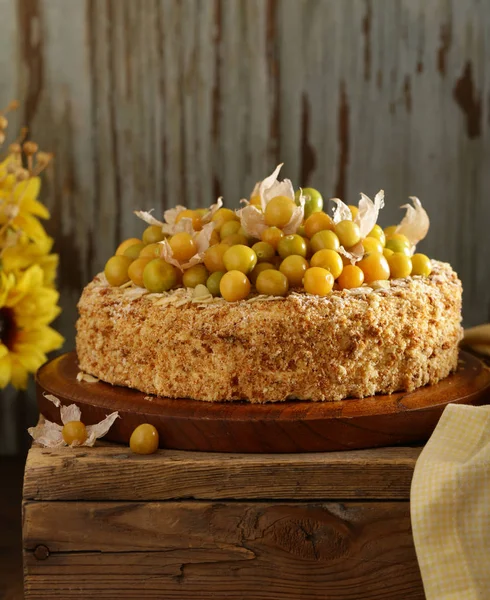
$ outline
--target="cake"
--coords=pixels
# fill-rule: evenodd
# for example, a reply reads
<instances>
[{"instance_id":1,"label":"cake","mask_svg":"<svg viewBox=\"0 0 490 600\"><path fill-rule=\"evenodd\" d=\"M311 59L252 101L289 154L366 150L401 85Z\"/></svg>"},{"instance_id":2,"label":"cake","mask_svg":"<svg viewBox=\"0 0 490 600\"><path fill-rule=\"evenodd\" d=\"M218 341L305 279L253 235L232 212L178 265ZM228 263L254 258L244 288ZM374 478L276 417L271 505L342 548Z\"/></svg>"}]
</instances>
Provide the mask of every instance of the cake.
<instances>
[{"instance_id":1,"label":"cake","mask_svg":"<svg viewBox=\"0 0 490 600\"><path fill-rule=\"evenodd\" d=\"M105 269L86 286L78 303L77 352L80 370L106 382L165 397L215 401L277 402L286 400L335 401L417 389L447 377L457 367L459 342L461 338L461 283L451 266L416 253L416 244L426 235L429 224L427 214L416 197L400 224L383 231L376 223L384 199L381 191L373 201L363 194L358 207L349 207L335 198L332 218L324 210L320 194L310 188L295 192L288 180L277 182L278 170L258 184L243 208L235 213L222 208L220 200L207 211L190 211L182 206L167 212L163 222L146 213L137 213L149 225L143 237L122 244ZM193 253L182 251L182 241L194 239Z\"/></svg>"}]
</instances>

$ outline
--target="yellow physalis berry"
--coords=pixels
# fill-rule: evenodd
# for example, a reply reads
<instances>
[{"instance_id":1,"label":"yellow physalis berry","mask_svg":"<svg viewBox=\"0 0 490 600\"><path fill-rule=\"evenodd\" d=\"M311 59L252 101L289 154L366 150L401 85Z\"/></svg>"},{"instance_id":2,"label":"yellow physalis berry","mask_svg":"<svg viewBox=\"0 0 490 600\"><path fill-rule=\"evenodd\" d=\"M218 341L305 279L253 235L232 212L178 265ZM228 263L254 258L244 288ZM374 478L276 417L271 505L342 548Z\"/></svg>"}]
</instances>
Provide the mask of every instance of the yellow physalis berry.
<instances>
[{"instance_id":1,"label":"yellow physalis berry","mask_svg":"<svg viewBox=\"0 0 490 600\"><path fill-rule=\"evenodd\" d=\"M394 254L393 250L392 250L388 248L383 248L383 254L387 260L388 258Z\"/></svg>"},{"instance_id":2,"label":"yellow physalis berry","mask_svg":"<svg viewBox=\"0 0 490 600\"><path fill-rule=\"evenodd\" d=\"M308 262L304 257L297 255L289 255L280 263L279 270L287 277L290 287L298 287L302 286L304 275L309 266Z\"/></svg>"},{"instance_id":3,"label":"yellow physalis berry","mask_svg":"<svg viewBox=\"0 0 490 600\"><path fill-rule=\"evenodd\" d=\"M116 256L121 255L123 255L126 249L133 245L142 243L142 240L141 240L137 238L129 238L121 243L118 247L115 253Z\"/></svg>"},{"instance_id":4,"label":"yellow physalis berry","mask_svg":"<svg viewBox=\"0 0 490 600\"><path fill-rule=\"evenodd\" d=\"M274 269L269 269L262 271L258 276L255 285L258 293L273 296L284 296L287 294L289 287L288 278L281 272Z\"/></svg>"},{"instance_id":5,"label":"yellow physalis berry","mask_svg":"<svg viewBox=\"0 0 490 600\"><path fill-rule=\"evenodd\" d=\"M193 210L189 209L185 209L178 214L176 218L175 223L179 222L184 218L191 219L194 231L201 231L202 227L201 217Z\"/></svg>"},{"instance_id":6,"label":"yellow physalis berry","mask_svg":"<svg viewBox=\"0 0 490 600\"><path fill-rule=\"evenodd\" d=\"M211 234L210 239L209 246L212 246L220 243L221 239L220 238L220 233L215 230L213 230Z\"/></svg>"},{"instance_id":7,"label":"yellow physalis berry","mask_svg":"<svg viewBox=\"0 0 490 600\"><path fill-rule=\"evenodd\" d=\"M262 241L270 244L275 249L277 249L277 245L284 235L283 231L276 227L267 227L263 232L261 237Z\"/></svg>"},{"instance_id":8,"label":"yellow physalis berry","mask_svg":"<svg viewBox=\"0 0 490 600\"><path fill-rule=\"evenodd\" d=\"M321 249L312 256L310 263L312 267L321 267L330 271L335 279L337 279L343 270L343 264L341 256L336 251L329 249Z\"/></svg>"},{"instance_id":9,"label":"yellow physalis berry","mask_svg":"<svg viewBox=\"0 0 490 600\"><path fill-rule=\"evenodd\" d=\"M223 224L220 230L219 234L221 241L228 236L238 233L241 226L239 221L231 220L233 221L228 221Z\"/></svg>"},{"instance_id":10,"label":"yellow physalis berry","mask_svg":"<svg viewBox=\"0 0 490 600\"><path fill-rule=\"evenodd\" d=\"M62 437L66 444L70 445L75 442L78 446L84 443L88 437L86 427L81 421L71 421L66 423L65 423L62 429Z\"/></svg>"},{"instance_id":11,"label":"yellow physalis berry","mask_svg":"<svg viewBox=\"0 0 490 600\"><path fill-rule=\"evenodd\" d=\"M277 268L271 263L265 262L261 262L263 263L257 263L257 264L248 276L251 283L255 285L258 275L263 271L271 269L273 270Z\"/></svg>"},{"instance_id":12,"label":"yellow physalis berry","mask_svg":"<svg viewBox=\"0 0 490 600\"><path fill-rule=\"evenodd\" d=\"M128 275L131 280L136 286L140 287L144 287L143 275L144 269L150 260L153 260L149 257L145 257L141 258L138 258L131 263L128 269Z\"/></svg>"},{"instance_id":13,"label":"yellow physalis berry","mask_svg":"<svg viewBox=\"0 0 490 600\"><path fill-rule=\"evenodd\" d=\"M197 208L199 209L194 209L194 211L198 216L202 218L208 214L209 210L208 208Z\"/></svg>"},{"instance_id":14,"label":"yellow physalis berry","mask_svg":"<svg viewBox=\"0 0 490 600\"><path fill-rule=\"evenodd\" d=\"M138 426L131 435L130 440L130 448L133 453L144 455L155 453L157 451L159 444L159 433L153 425L145 423Z\"/></svg>"},{"instance_id":15,"label":"yellow physalis berry","mask_svg":"<svg viewBox=\"0 0 490 600\"><path fill-rule=\"evenodd\" d=\"M177 285L179 278L176 267L168 263L162 258L156 258L147 263L143 271L143 280L144 286L150 293L160 293L169 290Z\"/></svg>"},{"instance_id":16,"label":"yellow physalis berry","mask_svg":"<svg viewBox=\"0 0 490 600\"><path fill-rule=\"evenodd\" d=\"M257 263L257 256L251 248L242 244L230 246L223 256L223 261L227 271L239 271L245 274L250 273Z\"/></svg>"},{"instance_id":17,"label":"yellow physalis berry","mask_svg":"<svg viewBox=\"0 0 490 600\"><path fill-rule=\"evenodd\" d=\"M377 239L381 244L384 247L386 243L386 239L385 234L383 230L380 226L376 224L368 235L368 237L371 237Z\"/></svg>"},{"instance_id":18,"label":"yellow physalis berry","mask_svg":"<svg viewBox=\"0 0 490 600\"><path fill-rule=\"evenodd\" d=\"M345 248L349 248L355 246L359 242L361 238L359 226L352 221L348 220L344 220L336 223L334 230L339 239L341 245Z\"/></svg>"},{"instance_id":19,"label":"yellow physalis berry","mask_svg":"<svg viewBox=\"0 0 490 600\"><path fill-rule=\"evenodd\" d=\"M165 238L165 234L161 231L161 227L154 225L149 225L145 230L142 237L143 241L145 245L156 243L161 241Z\"/></svg>"},{"instance_id":20,"label":"yellow physalis berry","mask_svg":"<svg viewBox=\"0 0 490 600\"><path fill-rule=\"evenodd\" d=\"M224 254L230 247L229 245L222 243L212 246L205 251L204 258L204 263L209 272L226 271L226 268L223 259Z\"/></svg>"},{"instance_id":21,"label":"yellow physalis berry","mask_svg":"<svg viewBox=\"0 0 490 600\"><path fill-rule=\"evenodd\" d=\"M388 263L383 254L369 254L358 263L357 264L359 268L361 268L364 274L364 278L367 283L380 280L388 280L390 275L390 271Z\"/></svg>"},{"instance_id":22,"label":"yellow physalis berry","mask_svg":"<svg viewBox=\"0 0 490 600\"><path fill-rule=\"evenodd\" d=\"M323 230L314 234L314 235L311 239L311 248L313 253L320 251L318 250L326 249L337 250L340 246L339 238L337 236L333 231L329 230Z\"/></svg>"},{"instance_id":23,"label":"yellow physalis berry","mask_svg":"<svg viewBox=\"0 0 490 600\"><path fill-rule=\"evenodd\" d=\"M403 240L395 238L387 238L385 249L393 250L393 252L406 254L406 256L410 256L411 252L410 247L408 240Z\"/></svg>"},{"instance_id":24,"label":"yellow physalis berry","mask_svg":"<svg viewBox=\"0 0 490 600\"><path fill-rule=\"evenodd\" d=\"M351 264L344 266L343 270L337 281L340 289L349 289L356 288L362 286L364 279L364 274L362 270L357 266Z\"/></svg>"},{"instance_id":25,"label":"yellow physalis berry","mask_svg":"<svg viewBox=\"0 0 490 600\"><path fill-rule=\"evenodd\" d=\"M185 271L183 275L183 286L190 288L195 288L198 284L205 285L210 274L204 264L196 264Z\"/></svg>"},{"instance_id":26,"label":"yellow physalis berry","mask_svg":"<svg viewBox=\"0 0 490 600\"><path fill-rule=\"evenodd\" d=\"M215 223L215 230L219 232L223 224L226 222L234 220L239 221L238 217L234 211L230 209L224 208L222 207L215 212L211 220Z\"/></svg>"},{"instance_id":27,"label":"yellow physalis berry","mask_svg":"<svg viewBox=\"0 0 490 600\"><path fill-rule=\"evenodd\" d=\"M216 271L211 273L208 278L206 282L206 286L211 294L215 297L220 295L220 282L225 273L222 271Z\"/></svg>"},{"instance_id":28,"label":"yellow physalis berry","mask_svg":"<svg viewBox=\"0 0 490 600\"><path fill-rule=\"evenodd\" d=\"M140 251L139 258L156 258L161 256L162 250L162 245L159 243L153 243L146 246Z\"/></svg>"},{"instance_id":29,"label":"yellow physalis berry","mask_svg":"<svg viewBox=\"0 0 490 600\"><path fill-rule=\"evenodd\" d=\"M361 241L363 245L365 254L372 253L383 253L383 247L379 240L368 236Z\"/></svg>"},{"instance_id":30,"label":"yellow physalis berry","mask_svg":"<svg viewBox=\"0 0 490 600\"><path fill-rule=\"evenodd\" d=\"M387 238L394 234L395 234L396 231L398 227L397 225L393 225L386 227L384 230L385 237Z\"/></svg>"},{"instance_id":31,"label":"yellow physalis berry","mask_svg":"<svg viewBox=\"0 0 490 600\"><path fill-rule=\"evenodd\" d=\"M128 269L132 262L131 258L121 255L110 257L104 268L104 273L108 282L112 286L120 286L126 283L130 280L128 273Z\"/></svg>"},{"instance_id":32,"label":"yellow physalis berry","mask_svg":"<svg viewBox=\"0 0 490 600\"><path fill-rule=\"evenodd\" d=\"M334 283L334 278L331 272L320 267L312 267L307 269L304 276L304 287L305 291L311 294L322 296L327 296L332 290Z\"/></svg>"},{"instance_id":33,"label":"yellow physalis berry","mask_svg":"<svg viewBox=\"0 0 490 600\"><path fill-rule=\"evenodd\" d=\"M173 235L168 241L173 253L173 258L180 262L188 261L193 256L197 253L197 246L191 234L184 232L180 232Z\"/></svg>"},{"instance_id":34,"label":"yellow physalis berry","mask_svg":"<svg viewBox=\"0 0 490 600\"><path fill-rule=\"evenodd\" d=\"M432 270L431 260L426 255L418 253L413 255L411 259L412 263L412 275L429 276Z\"/></svg>"},{"instance_id":35,"label":"yellow physalis berry","mask_svg":"<svg viewBox=\"0 0 490 600\"><path fill-rule=\"evenodd\" d=\"M220 282L220 291L223 298L227 301L231 302L243 300L249 295L251 286L249 280L245 274L240 271L232 270L224 274Z\"/></svg>"},{"instance_id":36,"label":"yellow physalis berry","mask_svg":"<svg viewBox=\"0 0 490 600\"><path fill-rule=\"evenodd\" d=\"M333 221L329 215L322 211L314 213L307 218L304 224L305 234L310 239L318 232L324 230L334 230L334 225Z\"/></svg>"},{"instance_id":37,"label":"yellow physalis berry","mask_svg":"<svg viewBox=\"0 0 490 600\"><path fill-rule=\"evenodd\" d=\"M291 218L296 207L295 202L291 199L285 196L276 196L269 201L265 208L264 215L266 225L270 227L273 226L281 228L287 225Z\"/></svg>"},{"instance_id":38,"label":"yellow physalis berry","mask_svg":"<svg viewBox=\"0 0 490 600\"><path fill-rule=\"evenodd\" d=\"M250 204L260 209L261 209L261 200L260 195L255 195L250 198Z\"/></svg>"},{"instance_id":39,"label":"yellow physalis berry","mask_svg":"<svg viewBox=\"0 0 490 600\"><path fill-rule=\"evenodd\" d=\"M353 220L357 217L358 213L358 207L354 205L348 205L348 207L350 210L352 217Z\"/></svg>"},{"instance_id":40,"label":"yellow physalis berry","mask_svg":"<svg viewBox=\"0 0 490 600\"><path fill-rule=\"evenodd\" d=\"M409 277L412 271L412 262L410 257L405 255L401 253L396 252L388 258L388 262L390 269L390 277L394 279L403 278Z\"/></svg>"},{"instance_id":41,"label":"yellow physalis berry","mask_svg":"<svg viewBox=\"0 0 490 600\"><path fill-rule=\"evenodd\" d=\"M274 247L270 244L266 242L261 241L256 243L252 246L252 250L256 253L258 262L269 262L275 255L275 251Z\"/></svg>"},{"instance_id":42,"label":"yellow physalis berry","mask_svg":"<svg viewBox=\"0 0 490 600\"><path fill-rule=\"evenodd\" d=\"M128 257L134 260L139 257L141 250L147 246L143 243L138 243L130 246L124 251L123 255Z\"/></svg>"},{"instance_id":43,"label":"yellow physalis berry","mask_svg":"<svg viewBox=\"0 0 490 600\"><path fill-rule=\"evenodd\" d=\"M283 259L291 255L297 255L301 256L306 257L307 253L307 246L304 238L296 234L292 234L284 237L280 240L277 247L277 251L280 257Z\"/></svg>"},{"instance_id":44,"label":"yellow physalis berry","mask_svg":"<svg viewBox=\"0 0 490 600\"><path fill-rule=\"evenodd\" d=\"M226 236L222 241L222 243L229 245L227 246L242 245L248 245L248 238L242 234L240 233L237 233Z\"/></svg>"}]
</instances>

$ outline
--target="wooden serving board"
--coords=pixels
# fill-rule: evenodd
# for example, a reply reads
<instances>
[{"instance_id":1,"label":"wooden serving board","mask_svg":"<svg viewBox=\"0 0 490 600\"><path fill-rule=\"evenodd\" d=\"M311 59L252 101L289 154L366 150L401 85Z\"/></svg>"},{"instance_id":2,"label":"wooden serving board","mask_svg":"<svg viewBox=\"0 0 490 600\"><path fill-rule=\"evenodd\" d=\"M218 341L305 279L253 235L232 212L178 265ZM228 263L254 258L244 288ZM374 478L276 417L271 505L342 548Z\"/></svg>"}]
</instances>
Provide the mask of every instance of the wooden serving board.
<instances>
[{"instance_id":1,"label":"wooden serving board","mask_svg":"<svg viewBox=\"0 0 490 600\"><path fill-rule=\"evenodd\" d=\"M434 429L443 410L448 403L480 405L490 403L490 371L478 358L461 351L458 371L436 385L421 388L411 393L400 393L334 402L314 402L290 401L282 403L256 404L241 402L204 402L186 399L171 399L152 396L127 388L115 386L101 382L91 383L77 381L78 368L76 354L72 351L45 364L36 374L37 398L40 411L47 419L59 422L59 410L44 397L44 393L56 395L63 404L75 403L81 408L83 421L88 425L101 420L109 413L118 410L121 417L114 424L105 438L110 441L127 443L132 432L140 423L151 423L159 430L161 447L184 450L257 453L310 452L369 448L413 443L426 441Z\"/></svg>"}]
</instances>

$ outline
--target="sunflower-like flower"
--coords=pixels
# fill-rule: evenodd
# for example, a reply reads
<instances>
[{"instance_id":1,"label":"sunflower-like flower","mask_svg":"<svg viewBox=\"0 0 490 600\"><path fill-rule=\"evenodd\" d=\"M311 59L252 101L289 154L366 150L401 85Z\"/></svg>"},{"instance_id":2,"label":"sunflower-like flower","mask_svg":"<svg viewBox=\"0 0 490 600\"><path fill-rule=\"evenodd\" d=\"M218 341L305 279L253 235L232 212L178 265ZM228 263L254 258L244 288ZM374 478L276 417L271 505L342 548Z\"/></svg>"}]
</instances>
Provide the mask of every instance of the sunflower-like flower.
<instances>
[{"instance_id":1,"label":"sunflower-like flower","mask_svg":"<svg viewBox=\"0 0 490 600\"><path fill-rule=\"evenodd\" d=\"M0 387L4 388L10 382L17 388L25 390L29 374L34 372L47 360L46 353L61 347L64 338L48 325L59 315L60 309L57 305L59 295L57 291L44 285L44 273L39 265L33 265L23 272L18 279L13 273L6 274L3 270L0 274Z\"/></svg>"},{"instance_id":2,"label":"sunflower-like flower","mask_svg":"<svg viewBox=\"0 0 490 600\"><path fill-rule=\"evenodd\" d=\"M41 182L39 175L51 161L52 155L39 151L36 143L24 140L26 133L25 129L19 140L9 146L7 158L0 163L0 389L11 383L17 388L26 389L29 374L34 373L47 359L47 353L60 347L63 342L62 336L49 326L60 312L58 305L59 293L53 288L59 256L51 253L53 241L47 234L39 219L49 219L49 211L37 198L40 190ZM0 111L0 145L4 140L8 121L4 114L8 111ZM10 104L8 110L16 107L15 103Z\"/></svg>"},{"instance_id":3,"label":"sunflower-like flower","mask_svg":"<svg viewBox=\"0 0 490 600\"><path fill-rule=\"evenodd\" d=\"M7 238L7 243L1 253L1 264L4 271L8 272L12 272L18 276L27 268L34 264L39 265L43 271L44 276L43 285L50 287L54 287L59 261L59 255L51 253L54 241L51 237L47 236L39 240L34 241L24 234L11 233Z\"/></svg>"}]
</instances>

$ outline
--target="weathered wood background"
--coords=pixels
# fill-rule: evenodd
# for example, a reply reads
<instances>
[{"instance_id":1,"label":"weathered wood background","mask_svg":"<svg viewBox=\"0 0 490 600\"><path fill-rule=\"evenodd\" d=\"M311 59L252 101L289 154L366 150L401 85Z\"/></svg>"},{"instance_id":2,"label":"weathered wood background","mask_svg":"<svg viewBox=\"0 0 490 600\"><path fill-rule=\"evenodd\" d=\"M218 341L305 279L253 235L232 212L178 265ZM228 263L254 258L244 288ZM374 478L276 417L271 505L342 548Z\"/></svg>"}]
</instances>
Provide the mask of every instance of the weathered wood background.
<instances>
[{"instance_id":1,"label":"weathered wood background","mask_svg":"<svg viewBox=\"0 0 490 600\"><path fill-rule=\"evenodd\" d=\"M64 311L58 325L67 339L66 349L73 347L77 297L85 283L101 268L121 238L142 231L131 209L155 207L157 212L180 201L192 207L211 204L220 193L231 207L279 162L285 161L284 173L296 184L317 186L327 197L335 195L356 203L360 190L371 195L384 187L388 204L381 217L385 225L400 220L399 206L412 194L420 197L432 218L431 234L422 247L429 255L451 262L463 278L465 325L472 325L490 319L490 2L481 0L0 0L0 101L18 98L22 104L13 124L28 124L35 140L56 154L56 165L44 189L44 198L53 215L48 227L61 255L60 284Z\"/></svg>"}]
</instances>

